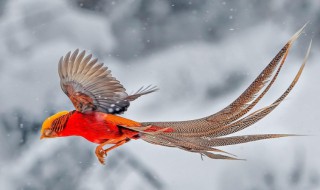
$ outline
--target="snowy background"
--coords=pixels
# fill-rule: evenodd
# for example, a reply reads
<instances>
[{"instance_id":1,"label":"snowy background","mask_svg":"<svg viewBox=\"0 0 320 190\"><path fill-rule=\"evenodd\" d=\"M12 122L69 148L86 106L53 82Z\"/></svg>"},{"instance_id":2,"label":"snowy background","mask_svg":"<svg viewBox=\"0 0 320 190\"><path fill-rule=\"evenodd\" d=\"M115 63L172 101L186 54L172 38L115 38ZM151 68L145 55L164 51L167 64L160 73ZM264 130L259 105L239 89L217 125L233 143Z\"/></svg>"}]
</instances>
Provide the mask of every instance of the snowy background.
<instances>
[{"instance_id":1,"label":"snowy background","mask_svg":"<svg viewBox=\"0 0 320 190\"><path fill-rule=\"evenodd\" d=\"M74 189L84 190L91 189L99 190L112 189L147 190L152 189L253 190L320 189L320 184L320 119L319 115L320 95L319 75L320 15L320 1L279 0L265 1L261 0L227 1L203 0L58 0L0 0L0 164L0 189L34 190L53 189L67 190ZM312 136L269 140L227 147L223 148L248 161L223 161L206 159L202 161L199 155L149 144L140 140L131 142L111 152L108 157L106 166L100 165L94 155L95 145L79 137L39 140L39 132L43 119L60 110L73 110L72 104L60 89L56 63L66 52L77 48L88 50L108 66L130 93L143 85L155 84L162 90L133 102L124 117L139 121L180 120L193 119L211 114L227 105L240 94L261 71L292 35L308 21L310 21L304 33L294 45L278 81L258 107L269 104L285 90L298 70L311 38L314 43L308 64L298 84L283 104L261 121L238 134L279 133L307 134Z\"/></svg>"}]
</instances>

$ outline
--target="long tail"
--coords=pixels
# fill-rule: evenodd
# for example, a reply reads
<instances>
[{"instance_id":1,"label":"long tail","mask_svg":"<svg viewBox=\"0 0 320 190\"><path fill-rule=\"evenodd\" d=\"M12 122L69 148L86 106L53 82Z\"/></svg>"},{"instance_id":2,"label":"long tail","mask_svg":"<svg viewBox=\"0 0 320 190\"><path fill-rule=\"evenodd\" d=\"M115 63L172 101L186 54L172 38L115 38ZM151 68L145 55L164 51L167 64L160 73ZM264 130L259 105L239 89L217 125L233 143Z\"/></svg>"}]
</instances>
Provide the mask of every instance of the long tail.
<instances>
[{"instance_id":1,"label":"long tail","mask_svg":"<svg viewBox=\"0 0 320 190\"><path fill-rule=\"evenodd\" d=\"M213 159L236 159L233 155L212 147L237 144L266 139L293 136L297 135L283 134L272 134L252 135L228 137L222 137L244 129L252 125L273 111L286 97L297 83L307 61L311 47L311 41L303 62L297 74L285 92L274 102L268 106L246 115L263 97L268 91L275 81L285 61L293 42L299 37L306 25L305 25L298 31L292 37L267 66L245 91L234 101L231 104L215 114L199 119L186 121L164 122L148 122L142 123L142 128L128 128L140 132L142 139L150 143L171 147L176 147L187 151L199 153ZM232 155L227 156L211 152L218 152ZM149 129L155 127L160 130L154 131Z\"/></svg>"}]
</instances>

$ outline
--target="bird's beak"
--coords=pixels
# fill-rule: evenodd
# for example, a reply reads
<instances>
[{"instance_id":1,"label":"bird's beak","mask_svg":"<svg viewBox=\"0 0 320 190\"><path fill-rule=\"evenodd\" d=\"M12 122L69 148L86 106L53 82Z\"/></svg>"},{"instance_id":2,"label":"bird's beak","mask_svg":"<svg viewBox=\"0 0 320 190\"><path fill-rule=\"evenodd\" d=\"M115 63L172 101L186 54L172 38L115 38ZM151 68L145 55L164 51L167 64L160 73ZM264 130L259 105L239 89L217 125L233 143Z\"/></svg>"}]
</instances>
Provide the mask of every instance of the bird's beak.
<instances>
[{"instance_id":1,"label":"bird's beak","mask_svg":"<svg viewBox=\"0 0 320 190\"><path fill-rule=\"evenodd\" d=\"M40 138L40 140L44 139L45 138L43 134L42 134Z\"/></svg>"}]
</instances>

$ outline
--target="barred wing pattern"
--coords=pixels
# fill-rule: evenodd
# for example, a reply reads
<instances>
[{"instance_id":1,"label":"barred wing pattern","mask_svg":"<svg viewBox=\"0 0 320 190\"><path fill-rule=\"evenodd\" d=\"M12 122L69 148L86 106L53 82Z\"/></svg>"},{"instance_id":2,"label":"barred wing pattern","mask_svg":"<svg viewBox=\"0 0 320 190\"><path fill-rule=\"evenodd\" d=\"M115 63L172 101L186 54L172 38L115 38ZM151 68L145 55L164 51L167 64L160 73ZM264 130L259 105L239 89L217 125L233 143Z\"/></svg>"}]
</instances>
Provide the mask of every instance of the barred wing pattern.
<instances>
[{"instance_id":1,"label":"barred wing pattern","mask_svg":"<svg viewBox=\"0 0 320 190\"><path fill-rule=\"evenodd\" d=\"M294 87L300 77L306 63L311 47L311 42L302 65L287 90L274 102L270 105L246 115L262 98L268 91L276 79L285 61L289 51L293 43L301 34L305 26L303 26L287 43L279 52L275 57L245 91L233 102L228 106L220 111L210 116L196 120L172 122L147 122L143 123L144 128L138 129L129 129L140 131L142 139L150 143L171 147L176 147L187 151L199 153L213 159L238 159L230 154L228 156L224 155L212 153L213 152L224 152L213 147L230 145L243 143L265 139L276 138L291 136L295 136L297 135L283 134L272 134L252 135L225 137L225 136L244 129L254 124L274 110L286 97ZM164 131L169 128L173 130L170 132L147 132L151 125L163 128Z\"/></svg>"},{"instance_id":2,"label":"barred wing pattern","mask_svg":"<svg viewBox=\"0 0 320 190\"><path fill-rule=\"evenodd\" d=\"M96 111L114 114L120 114L126 111L132 101L143 95L151 93L157 90L157 88L153 86L144 87L140 88L137 92L131 95L127 94L125 89L116 78L112 77L110 70L101 63L98 63L98 59L92 59L92 54L85 56L85 51L82 51L79 55L79 51L77 48L73 53L69 52L63 57L60 58L58 71L60 78L60 83L62 89L72 102L76 110L84 113L88 111Z\"/></svg>"}]
</instances>

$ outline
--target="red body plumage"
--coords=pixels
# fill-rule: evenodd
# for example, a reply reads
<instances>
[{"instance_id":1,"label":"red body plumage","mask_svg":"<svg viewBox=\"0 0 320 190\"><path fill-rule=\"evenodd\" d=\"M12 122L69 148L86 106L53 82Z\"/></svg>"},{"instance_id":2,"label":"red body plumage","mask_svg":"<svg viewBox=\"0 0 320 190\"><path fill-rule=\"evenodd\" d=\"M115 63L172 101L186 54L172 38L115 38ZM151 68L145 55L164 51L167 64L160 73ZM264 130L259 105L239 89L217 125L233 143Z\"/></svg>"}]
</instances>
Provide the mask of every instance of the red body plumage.
<instances>
[{"instance_id":1,"label":"red body plumage","mask_svg":"<svg viewBox=\"0 0 320 190\"><path fill-rule=\"evenodd\" d=\"M120 125L124 126L137 127L142 125L137 122L114 115L107 114L100 112L93 112L84 114L80 112L76 111L70 116L64 130L59 133L59 136L81 136L85 138L89 141L100 144L110 139L122 139L126 137L131 139L135 139L139 138L139 133L135 131L130 130L119 127Z\"/></svg>"}]
</instances>

